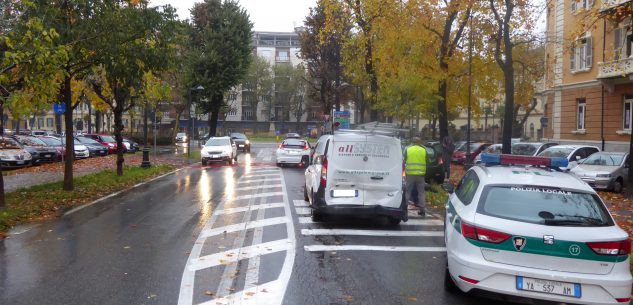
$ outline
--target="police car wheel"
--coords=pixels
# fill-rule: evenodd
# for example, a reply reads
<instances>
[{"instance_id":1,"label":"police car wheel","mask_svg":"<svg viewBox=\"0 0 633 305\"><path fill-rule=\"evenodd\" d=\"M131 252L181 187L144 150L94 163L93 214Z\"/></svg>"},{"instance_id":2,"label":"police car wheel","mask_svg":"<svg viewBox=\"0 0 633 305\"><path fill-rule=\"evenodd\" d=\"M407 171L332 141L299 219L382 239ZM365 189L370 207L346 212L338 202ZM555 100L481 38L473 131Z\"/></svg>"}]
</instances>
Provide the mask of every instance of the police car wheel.
<instances>
[{"instance_id":1,"label":"police car wheel","mask_svg":"<svg viewBox=\"0 0 633 305\"><path fill-rule=\"evenodd\" d=\"M460 291L459 289L454 282L454 281L450 275L450 273L447 265L445 269L444 284L444 288L446 292L453 293L457 293Z\"/></svg>"}]
</instances>

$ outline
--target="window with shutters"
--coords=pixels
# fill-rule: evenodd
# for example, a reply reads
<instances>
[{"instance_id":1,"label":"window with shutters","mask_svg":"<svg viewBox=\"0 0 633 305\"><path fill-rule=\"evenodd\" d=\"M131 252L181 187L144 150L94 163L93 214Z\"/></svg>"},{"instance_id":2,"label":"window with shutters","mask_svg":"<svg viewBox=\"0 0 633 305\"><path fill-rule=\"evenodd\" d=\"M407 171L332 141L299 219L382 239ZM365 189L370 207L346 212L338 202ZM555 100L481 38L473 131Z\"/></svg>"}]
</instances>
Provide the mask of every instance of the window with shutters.
<instances>
[{"instance_id":1,"label":"window with shutters","mask_svg":"<svg viewBox=\"0 0 633 305\"><path fill-rule=\"evenodd\" d=\"M575 72L589 71L592 66L593 51L592 46L592 37L587 36L576 41L570 55L570 71Z\"/></svg>"},{"instance_id":2,"label":"window with shutters","mask_svg":"<svg viewBox=\"0 0 633 305\"><path fill-rule=\"evenodd\" d=\"M614 60L618 60L626 58L631 56L631 50L633 47L632 34L631 27L618 27L614 29Z\"/></svg>"},{"instance_id":3,"label":"window with shutters","mask_svg":"<svg viewBox=\"0 0 633 305\"><path fill-rule=\"evenodd\" d=\"M623 130L631 130L632 111L633 109L633 99L627 99L624 101L623 122Z\"/></svg>"},{"instance_id":4,"label":"window with shutters","mask_svg":"<svg viewBox=\"0 0 633 305\"><path fill-rule=\"evenodd\" d=\"M572 13L581 12L579 11L587 10L593 7L595 1L593 0L571 0L570 6L571 8Z\"/></svg>"}]
</instances>

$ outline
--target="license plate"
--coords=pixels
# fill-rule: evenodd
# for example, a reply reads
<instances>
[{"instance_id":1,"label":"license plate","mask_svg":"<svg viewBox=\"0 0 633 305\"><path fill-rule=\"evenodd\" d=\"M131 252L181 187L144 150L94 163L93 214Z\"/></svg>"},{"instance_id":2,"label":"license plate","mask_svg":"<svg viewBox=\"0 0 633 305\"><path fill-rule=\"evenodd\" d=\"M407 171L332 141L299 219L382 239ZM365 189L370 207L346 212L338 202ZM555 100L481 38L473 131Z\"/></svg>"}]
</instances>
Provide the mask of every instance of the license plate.
<instances>
[{"instance_id":1,"label":"license plate","mask_svg":"<svg viewBox=\"0 0 633 305\"><path fill-rule=\"evenodd\" d=\"M540 279L528 278L520 276L516 276L516 284L517 290L521 290L538 292L542 293L560 295L578 298L582 297L581 296L581 285L576 283L572 283L553 281Z\"/></svg>"},{"instance_id":2,"label":"license plate","mask_svg":"<svg viewBox=\"0 0 633 305\"><path fill-rule=\"evenodd\" d=\"M24 161L17 161L16 164L21 165L25 164L24 163Z\"/></svg>"},{"instance_id":3,"label":"license plate","mask_svg":"<svg viewBox=\"0 0 633 305\"><path fill-rule=\"evenodd\" d=\"M331 193L331 197L341 198L341 197L345 198L344 197L352 198L350 197L358 197L358 191L356 190L332 190Z\"/></svg>"},{"instance_id":4,"label":"license plate","mask_svg":"<svg viewBox=\"0 0 633 305\"><path fill-rule=\"evenodd\" d=\"M211 158L219 158L219 155L212 155Z\"/></svg>"},{"instance_id":5,"label":"license plate","mask_svg":"<svg viewBox=\"0 0 633 305\"><path fill-rule=\"evenodd\" d=\"M239 147L244 147L244 145L239 145Z\"/></svg>"},{"instance_id":6,"label":"license plate","mask_svg":"<svg viewBox=\"0 0 633 305\"><path fill-rule=\"evenodd\" d=\"M45 158L49 158L52 156L49 154L45 154L44 156Z\"/></svg>"}]
</instances>

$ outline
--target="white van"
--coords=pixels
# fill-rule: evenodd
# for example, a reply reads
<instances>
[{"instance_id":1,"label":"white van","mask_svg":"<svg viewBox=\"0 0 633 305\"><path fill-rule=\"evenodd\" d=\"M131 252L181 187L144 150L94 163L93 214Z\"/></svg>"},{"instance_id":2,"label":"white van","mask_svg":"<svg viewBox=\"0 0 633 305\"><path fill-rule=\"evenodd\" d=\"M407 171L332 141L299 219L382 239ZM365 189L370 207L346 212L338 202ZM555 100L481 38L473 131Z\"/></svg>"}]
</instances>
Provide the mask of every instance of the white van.
<instances>
[{"instance_id":1,"label":"white van","mask_svg":"<svg viewBox=\"0 0 633 305\"><path fill-rule=\"evenodd\" d=\"M404 183L402 151L400 140L393 137L370 133L354 132L349 132L322 136L319 140L310 157L310 164L305 172L305 179L304 198L310 203L313 221L320 221L323 214L338 214L387 216L392 224L397 224L401 221L407 221L407 208L404 192Z\"/></svg>"}]
</instances>

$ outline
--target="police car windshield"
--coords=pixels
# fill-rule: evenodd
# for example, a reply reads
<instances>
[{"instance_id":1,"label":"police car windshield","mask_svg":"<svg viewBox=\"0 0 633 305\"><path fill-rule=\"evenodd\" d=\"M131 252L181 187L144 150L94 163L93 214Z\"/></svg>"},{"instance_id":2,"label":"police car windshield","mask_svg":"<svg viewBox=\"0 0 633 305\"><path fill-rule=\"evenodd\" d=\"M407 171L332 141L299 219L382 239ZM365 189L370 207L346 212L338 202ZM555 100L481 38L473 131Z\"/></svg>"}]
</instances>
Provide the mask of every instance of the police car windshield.
<instances>
[{"instance_id":1,"label":"police car windshield","mask_svg":"<svg viewBox=\"0 0 633 305\"><path fill-rule=\"evenodd\" d=\"M478 209L478 213L490 216L523 222L555 226L612 226L613 223L604 206L595 194L576 192L541 186L489 186L484 189Z\"/></svg>"},{"instance_id":2,"label":"police car windshield","mask_svg":"<svg viewBox=\"0 0 633 305\"><path fill-rule=\"evenodd\" d=\"M563 148L553 147L545 150L539 154L539 156L548 157L555 157L566 158L575 150L572 148Z\"/></svg>"}]
</instances>

